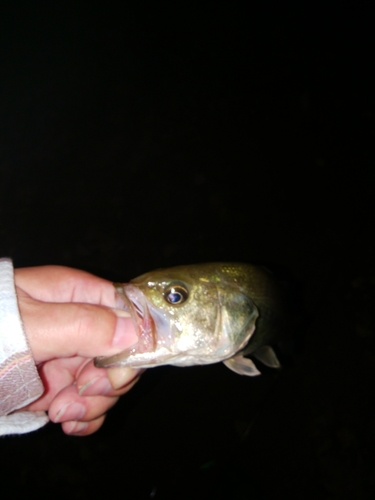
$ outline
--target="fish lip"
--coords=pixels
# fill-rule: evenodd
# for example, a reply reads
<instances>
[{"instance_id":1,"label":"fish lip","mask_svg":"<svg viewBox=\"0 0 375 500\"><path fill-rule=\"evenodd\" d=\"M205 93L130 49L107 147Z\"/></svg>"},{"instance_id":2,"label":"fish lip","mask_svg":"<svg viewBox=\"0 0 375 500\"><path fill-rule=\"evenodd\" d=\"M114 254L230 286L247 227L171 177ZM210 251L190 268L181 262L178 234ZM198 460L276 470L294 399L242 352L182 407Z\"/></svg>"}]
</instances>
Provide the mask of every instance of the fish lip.
<instances>
[{"instance_id":1,"label":"fish lip","mask_svg":"<svg viewBox=\"0 0 375 500\"><path fill-rule=\"evenodd\" d=\"M122 308L131 314L134 326L138 335L138 342L132 349L132 354L139 353L150 352L155 350L157 343L157 334L154 321L149 309L146 298L139 288L130 284L126 284L124 285L115 285L118 294L124 303Z\"/></svg>"}]
</instances>

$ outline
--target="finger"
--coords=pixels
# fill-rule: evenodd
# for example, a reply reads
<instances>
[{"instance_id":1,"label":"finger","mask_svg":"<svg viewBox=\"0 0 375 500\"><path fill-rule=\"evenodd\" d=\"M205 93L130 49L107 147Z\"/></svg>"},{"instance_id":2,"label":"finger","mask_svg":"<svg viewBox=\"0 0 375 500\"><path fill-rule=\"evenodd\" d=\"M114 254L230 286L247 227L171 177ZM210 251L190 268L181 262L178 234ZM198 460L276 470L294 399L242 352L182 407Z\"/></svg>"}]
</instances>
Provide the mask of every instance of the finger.
<instances>
[{"instance_id":1,"label":"finger","mask_svg":"<svg viewBox=\"0 0 375 500\"><path fill-rule=\"evenodd\" d=\"M32 411L38 411L40 410L47 411L52 401L62 389L75 383L75 373L79 371L80 367L89 361L84 358L75 357L69 358L55 359L45 363L37 368L43 383L44 389L45 389L43 395L37 400L29 405L25 409Z\"/></svg>"},{"instance_id":2,"label":"finger","mask_svg":"<svg viewBox=\"0 0 375 500\"><path fill-rule=\"evenodd\" d=\"M117 316L114 311L104 307L87 304L55 304L39 302L20 293L19 298L20 312L35 361L39 363L57 357L81 356L91 358L97 356L109 356L117 353L135 344L138 338L131 318Z\"/></svg>"},{"instance_id":3,"label":"finger","mask_svg":"<svg viewBox=\"0 0 375 500\"><path fill-rule=\"evenodd\" d=\"M107 369L107 375L112 387L115 389L120 390L127 389L126 392L132 387L136 381L138 381L141 375L146 369L135 369L128 367L124 367L120 366Z\"/></svg>"},{"instance_id":4,"label":"finger","mask_svg":"<svg viewBox=\"0 0 375 500\"><path fill-rule=\"evenodd\" d=\"M123 394L129 390L129 385L134 386L132 382L139 378L140 370L123 367L108 369L99 369L94 366L93 361L91 361L84 366L77 378L77 388L80 395L88 396L101 395L105 395L118 396Z\"/></svg>"},{"instance_id":5,"label":"finger","mask_svg":"<svg viewBox=\"0 0 375 500\"><path fill-rule=\"evenodd\" d=\"M61 266L41 266L35 267L15 269L15 285L34 298L46 302L83 302L103 305L109 307L115 307L116 301L116 293L112 283L84 271Z\"/></svg>"},{"instance_id":6,"label":"finger","mask_svg":"<svg viewBox=\"0 0 375 500\"><path fill-rule=\"evenodd\" d=\"M58 423L73 421L81 421L86 422L94 420L103 415L118 401L118 397L94 396L88 397L80 396L77 390L76 386L69 386L62 390L55 398L52 402L49 409L49 417L53 422Z\"/></svg>"},{"instance_id":7,"label":"finger","mask_svg":"<svg viewBox=\"0 0 375 500\"><path fill-rule=\"evenodd\" d=\"M62 428L65 433L70 435L83 436L89 435L97 431L102 425L107 415L102 415L96 419L89 422L70 421L62 423Z\"/></svg>"}]
</instances>

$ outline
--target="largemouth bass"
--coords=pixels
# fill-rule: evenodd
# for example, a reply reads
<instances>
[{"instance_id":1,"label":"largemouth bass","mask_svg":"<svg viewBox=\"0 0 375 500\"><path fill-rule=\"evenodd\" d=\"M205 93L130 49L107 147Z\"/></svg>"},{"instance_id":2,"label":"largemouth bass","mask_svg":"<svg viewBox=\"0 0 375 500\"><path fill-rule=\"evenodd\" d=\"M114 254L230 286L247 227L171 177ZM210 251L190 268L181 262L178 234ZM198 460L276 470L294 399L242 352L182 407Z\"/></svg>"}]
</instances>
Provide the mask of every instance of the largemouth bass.
<instances>
[{"instance_id":1,"label":"largemouth bass","mask_svg":"<svg viewBox=\"0 0 375 500\"><path fill-rule=\"evenodd\" d=\"M249 355L254 357L269 367L277 368L281 366L271 346L283 328L283 295L277 282L269 271L264 268L248 264L232 263L209 263L161 269L144 274L126 284L115 284L118 295L123 301L122 308L131 315L139 337L138 343L129 349L111 357L95 357L95 366L107 368L120 365L138 368L148 368L167 364L181 366L216 363L222 361L228 368L242 375L252 376L261 374Z\"/></svg>"}]
</instances>

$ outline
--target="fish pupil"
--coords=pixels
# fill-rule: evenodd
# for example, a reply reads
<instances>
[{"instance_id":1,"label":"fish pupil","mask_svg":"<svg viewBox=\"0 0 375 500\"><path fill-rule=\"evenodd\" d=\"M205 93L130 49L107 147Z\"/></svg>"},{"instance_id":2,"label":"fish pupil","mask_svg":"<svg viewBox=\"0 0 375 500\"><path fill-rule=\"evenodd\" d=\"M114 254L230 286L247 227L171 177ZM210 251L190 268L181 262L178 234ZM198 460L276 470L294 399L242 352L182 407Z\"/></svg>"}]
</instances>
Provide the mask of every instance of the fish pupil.
<instances>
[{"instance_id":1,"label":"fish pupil","mask_svg":"<svg viewBox=\"0 0 375 500\"><path fill-rule=\"evenodd\" d=\"M168 296L169 301L172 303L177 303L181 301L182 299L182 297L180 293L176 292L171 292Z\"/></svg>"},{"instance_id":2,"label":"fish pupil","mask_svg":"<svg viewBox=\"0 0 375 500\"><path fill-rule=\"evenodd\" d=\"M167 302L168 302L173 305L180 304L186 300L188 296L188 294L187 290L180 286L176 287L176 286L169 288L164 295Z\"/></svg>"}]
</instances>

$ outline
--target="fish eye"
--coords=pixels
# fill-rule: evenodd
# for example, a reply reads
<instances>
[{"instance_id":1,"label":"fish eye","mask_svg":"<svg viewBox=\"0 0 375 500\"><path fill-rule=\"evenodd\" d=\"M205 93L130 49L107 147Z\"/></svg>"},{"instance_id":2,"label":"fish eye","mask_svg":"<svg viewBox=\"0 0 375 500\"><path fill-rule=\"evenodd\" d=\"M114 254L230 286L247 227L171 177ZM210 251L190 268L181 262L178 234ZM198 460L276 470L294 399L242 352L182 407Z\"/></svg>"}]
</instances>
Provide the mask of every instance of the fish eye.
<instances>
[{"instance_id":1,"label":"fish eye","mask_svg":"<svg viewBox=\"0 0 375 500\"><path fill-rule=\"evenodd\" d=\"M186 301L188 297L188 290L184 287L181 285L171 285L165 290L164 295L165 300L169 303L173 305L179 305Z\"/></svg>"}]
</instances>

